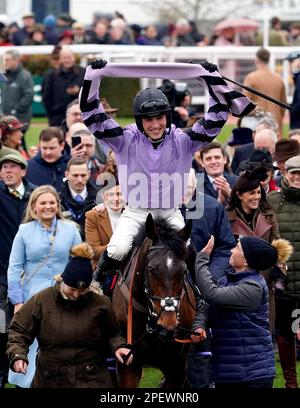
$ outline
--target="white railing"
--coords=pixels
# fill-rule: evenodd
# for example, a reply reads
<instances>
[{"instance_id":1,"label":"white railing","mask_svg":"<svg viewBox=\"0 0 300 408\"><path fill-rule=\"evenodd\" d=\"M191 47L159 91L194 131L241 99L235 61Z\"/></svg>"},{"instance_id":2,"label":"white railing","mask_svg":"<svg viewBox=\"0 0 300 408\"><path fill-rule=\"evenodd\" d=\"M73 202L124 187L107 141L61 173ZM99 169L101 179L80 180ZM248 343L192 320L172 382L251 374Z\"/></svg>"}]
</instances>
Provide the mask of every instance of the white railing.
<instances>
[{"instance_id":1,"label":"white railing","mask_svg":"<svg viewBox=\"0 0 300 408\"><path fill-rule=\"evenodd\" d=\"M235 61L238 67L233 74L232 79L242 82L246 74L254 69L255 54L259 47L229 46L220 47L216 46L200 47L172 47L154 46L120 45L85 44L81 45L71 45L70 48L76 53L81 55L81 62L82 66L86 65L89 59L94 58L103 58L111 62L156 62L186 62L191 59L196 60L207 60L218 65L222 74L222 66L226 65L226 62ZM268 47L271 54L270 67L280 74L285 84L289 103L292 99L293 89L293 85L290 73L289 63L285 58L289 52L300 50L296 47ZM0 47L0 56L7 50L13 48L18 50L21 54L28 55L40 54L49 55L54 47L46 44L45 46L26 46ZM206 109L207 100L207 96L199 86L199 82L192 80L189 84L193 97L193 104L203 104ZM141 81L141 87L151 86L159 86L162 80L156 80L144 78Z\"/></svg>"}]
</instances>

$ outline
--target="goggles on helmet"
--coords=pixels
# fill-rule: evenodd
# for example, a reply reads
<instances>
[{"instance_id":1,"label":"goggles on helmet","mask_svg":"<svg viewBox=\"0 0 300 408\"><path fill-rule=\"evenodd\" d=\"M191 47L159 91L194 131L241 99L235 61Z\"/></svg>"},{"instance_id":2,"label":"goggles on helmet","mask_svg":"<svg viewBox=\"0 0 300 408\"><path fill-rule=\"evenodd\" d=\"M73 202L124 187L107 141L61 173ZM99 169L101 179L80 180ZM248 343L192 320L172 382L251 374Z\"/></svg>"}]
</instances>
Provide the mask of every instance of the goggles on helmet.
<instances>
[{"instance_id":1,"label":"goggles on helmet","mask_svg":"<svg viewBox=\"0 0 300 408\"><path fill-rule=\"evenodd\" d=\"M139 112L136 114L139 116L147 117L148 116L157 116L161 114L164 114L170 111L170 107L169 106L165 101L161 100L150 100L152 101L147 101L141 104L139 108Z\"/></svg>"}]
</instances>

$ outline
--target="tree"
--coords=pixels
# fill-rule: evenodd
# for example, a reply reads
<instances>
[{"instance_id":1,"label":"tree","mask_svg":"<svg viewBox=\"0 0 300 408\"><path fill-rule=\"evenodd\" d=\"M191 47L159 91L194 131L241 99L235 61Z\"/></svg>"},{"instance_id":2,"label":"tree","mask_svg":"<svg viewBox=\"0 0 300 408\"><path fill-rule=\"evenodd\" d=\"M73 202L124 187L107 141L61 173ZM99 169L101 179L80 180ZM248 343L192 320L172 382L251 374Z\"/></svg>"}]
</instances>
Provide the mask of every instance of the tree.
<instances>
[{"instance_id":1,"label":"tree","mask_svg":"<svg viewBox=\"0 0 300 408\"><path fill-rule=\"evenodd\" d=\"M157 16L158 20L166 22L171 20L175 21L179 18L184 18L188 20L198 21L201 20L218 20L230 16L235 17L238 15L249 15L247 12L253 9L254 0L226 0L228 1L220 0L172 0L153 0L150 2L145 2L135 1L135 3L140 5L143 9L148 11Z\"/></svg>"}]
</instances>

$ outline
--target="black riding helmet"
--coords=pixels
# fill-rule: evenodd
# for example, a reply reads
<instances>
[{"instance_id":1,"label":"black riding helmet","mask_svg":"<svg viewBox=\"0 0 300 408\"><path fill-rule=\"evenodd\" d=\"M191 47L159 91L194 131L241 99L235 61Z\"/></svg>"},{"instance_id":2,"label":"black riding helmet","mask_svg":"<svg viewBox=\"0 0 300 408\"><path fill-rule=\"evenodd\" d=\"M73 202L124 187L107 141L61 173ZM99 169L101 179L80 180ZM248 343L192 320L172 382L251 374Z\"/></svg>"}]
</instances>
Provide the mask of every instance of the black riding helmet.
<instances>
[{"instance_id":1,"label":"black riding helmet","mask_svg":"<svg viewBox=\"0 0 300 408\"><path fill-rule=\"evenodd\" d=\"M170 105L166 96L159 90L155 88L147 88L140 91L136 96L133 103L133 110L135 118L136 123L139 130L144 133L142 122L142 118L159 116L165 114L167 119L167 128L170 128L171 124L171 110Z\"/></svg>"}]
</instances>

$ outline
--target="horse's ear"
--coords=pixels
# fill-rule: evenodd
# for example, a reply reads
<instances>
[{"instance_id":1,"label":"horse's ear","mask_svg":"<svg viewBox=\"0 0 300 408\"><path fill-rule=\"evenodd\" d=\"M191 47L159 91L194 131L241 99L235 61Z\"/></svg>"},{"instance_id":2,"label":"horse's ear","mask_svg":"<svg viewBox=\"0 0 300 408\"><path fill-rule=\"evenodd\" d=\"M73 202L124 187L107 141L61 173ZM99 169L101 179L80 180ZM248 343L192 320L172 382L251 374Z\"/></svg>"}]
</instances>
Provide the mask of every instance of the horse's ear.
<instances>
[{"instance_id":1,"label":"horse's ear","mask_svg":"<svg viewBox=\"0 0 300 408\"><path fill-rule=\"evenodd\" d=\"M154 240L155 232L155 227L153 218L151 214L152 213L149 213L146 220L146 235L149 239Z\"/></svg>"},{"instance_id":2,"label":"horse's ear","mask_svg":"<svg viewBox=\"0 0 300 408\"><path fill-rule=\"evenodd\" d=\"M187 241L189 238L191 234L192 226L192 221L190 218L184 228L181 229L178 234L184 241Z\"/></svg>"}]
</instances>

